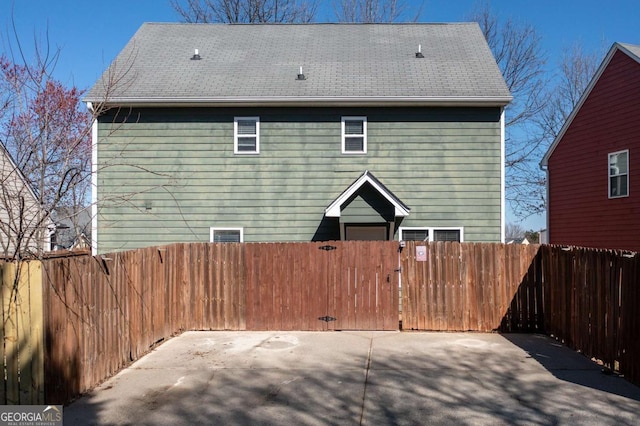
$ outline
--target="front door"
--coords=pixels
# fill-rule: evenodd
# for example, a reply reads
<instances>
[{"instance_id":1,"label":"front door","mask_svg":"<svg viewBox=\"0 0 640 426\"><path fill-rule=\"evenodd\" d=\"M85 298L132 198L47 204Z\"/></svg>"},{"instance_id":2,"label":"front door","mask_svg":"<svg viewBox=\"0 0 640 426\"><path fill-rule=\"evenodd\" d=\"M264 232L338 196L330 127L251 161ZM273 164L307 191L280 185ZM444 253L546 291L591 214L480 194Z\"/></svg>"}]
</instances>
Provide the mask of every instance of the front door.
<instances>
[{"instance_id":1,"label":"front door","mask_svg":"<svg viewBox=\"0 0 640 426\"><path fill-rule=\"evenodd\" d=\"M381 225L345 225L345 240L355 241L353 240L366 241L381 241L388 240L388 230L387 226Z\"/></svg>"}]
</instances>

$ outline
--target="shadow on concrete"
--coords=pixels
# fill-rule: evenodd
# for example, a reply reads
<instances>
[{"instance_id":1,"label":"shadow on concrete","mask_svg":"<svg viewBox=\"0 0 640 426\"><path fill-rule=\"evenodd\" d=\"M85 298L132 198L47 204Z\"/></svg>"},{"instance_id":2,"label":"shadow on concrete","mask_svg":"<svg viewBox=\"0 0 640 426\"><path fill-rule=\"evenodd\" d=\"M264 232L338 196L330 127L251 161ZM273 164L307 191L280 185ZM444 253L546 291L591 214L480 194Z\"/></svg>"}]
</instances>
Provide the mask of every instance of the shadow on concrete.
<instances>
[{"instance_id":1,"label":"shadow on concrete","mask_svg":"<svg viewBox=\"0 0 640 426\"><path fill-rule=\"evenodd\" d=\"M391 333L403 340L385 342L386 336L371 338L370 351L351 348L348 338L338 344L339 351L327 351L323 335L340 335L349 333L316 333L314 348L301 355L298 349L284 350L268 358L261 349L254 348L224 364L215 350L189 350L174 354L173 366L138 365L108 382L93 394L74 403L64 424L147 424L151 425L224 424L268 425L283 424L327 425L502 424L637 424L640 420L639 389L619 391L620 382L633 387L617 377L605 377L616 386L610 388L605 384L585 384L580 380L567 378L569 374L600 374L597 369L567 369L546 367L539 360L544 354L536 348L552 346L549 341L532 344L518 335L473 335L457 333ZM581 361L579 356L560 349L559 367L564 362L572 366Z\"/></svg>"},{"instance_id":2,"label":"shadow on concrete","mask_svg":"<svg viewBox=\"0 0 640 426\"><path fill-rule=\"evenodd\" d=\"M592 422L596 424L636 424L640 419L638 399L640 389L619 378L610 376L601 377L598 369L585 370L574 366L585 359L563 346L556 361L570 366L563 370L552 369L542 365L526 351L518 350L521 337L526 342L530 335L503 336L517 346L513 347L497 342L485 343L485 336L461 335L443 349L431 348L423 353L417 344L413 350L405 350L405 356L394 356L374 359L371 384L367 394L369 410L366 417L373 424L580 424ZM539 336L546 343L552 345L547 338Z\"/></svg>"},{"instance_id":3,"label":"shadow on concrete","mask_svg":"<svg viewBox=\"0 0 640 426\"><path fill-rule=\"evenodd\" d=\"M503 337L522 349L553 375L559 379L608 393L615 394L638 401L640 401L640 388L625 380L623 376L616 374L609 369L556 341L549 337L533 334L503 334Z\"/></svg>"}]
</instances>

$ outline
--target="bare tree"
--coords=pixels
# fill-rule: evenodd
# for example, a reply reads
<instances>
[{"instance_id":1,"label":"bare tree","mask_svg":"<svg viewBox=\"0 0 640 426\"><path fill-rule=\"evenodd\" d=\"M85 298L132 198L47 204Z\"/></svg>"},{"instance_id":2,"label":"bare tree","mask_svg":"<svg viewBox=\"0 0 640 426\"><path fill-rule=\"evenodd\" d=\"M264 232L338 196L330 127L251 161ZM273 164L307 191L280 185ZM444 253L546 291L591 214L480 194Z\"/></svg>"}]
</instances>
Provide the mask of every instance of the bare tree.
<instances>
[{"instance_id":1,"label":"bare tree","mask_svg":"<svg viewBox=\"0 0 640 426\"><path fill-rule=\"evenodd\" d=\"M506 224L505 229L505 240L515 240L523 238L525 235L525 230L520 224L511 222Z\"/></svg>"},{"instance_id":2,"label":"bare tree","mask_svg":"<svg viewBox=\"0 0 640 426\"><path fill-rule=\"evenodd\" d=\"M12 259L39 257L50 248L50 238L55 227L52 215L59 219L68 219L77 229L72 230L78 235L87 228L76 220L81 213L86 214L90 207L92 142L91 131L94 120L106 110L106 102L95 103L88 112L81 102L82 90L64 84L52 76L60 54L60 49L51 50L48 39L41 45L37 43L32 57L26 57L14 26L14 42L7 44L6 51L0 53L0 256ZM125 66L120 75L104 79L105 102L116 88L126 83L128 70Z\"/></svg>"},{"instance_id":3,"label":"bare tree","mask_svg":"<svg viewBox=\"0 0 640 426\"><path fill-rule=\"evenodd\" d=\"M578 103L597 70L604 52L586 52L581 44L575 44L563 50L562 57L553 80L555 84L550 85L545 96L546 101L541 112L537 116L535 121L540 128L542 136L548 145L557 137L561 129Z\"/></svg>"},{"instance_id":4,"label":"bare tree","mask_svg":"<svg viewBox=\"0 0 640 426\"><path fill-rule=\"evenodd\" d=\"M314 20L317 8L317 0L171 0L171 5L181 18L188 23L308 23Z\"/></svg>"},{"instance_id":5,"label":"bare tree","mask_svg":"<svg viewBox=\"0 0 640 426\"><path fill-rule=\"evenodd\" d=\"M540 211L544 203L540 190L544 184L544 180L540 180L537 165L545 145L533 121L544 107L544 89L548 82L545 70L546 56L541 47L541 38L532 25L511 20L500 21L491 10L487 1L478 4L468 19L478 22L514 99L506 108L505 121L506 128L505 145L506 199L517 216L524 218Z\"/></svg>"},{"instance_id":6,"label":"bare tree","mask_svg":"<svg viewBox=\"0 0 640 426\"><path fill-rule=\"evenodd\" d=\"M537 114L541 109L540 96L545 84L545 74L546 56L540 45L541 38L534 27L530 24L517 22L509 18L504 22L499 21L489 8L488 3L482 2L470 16L469 19L478 23L501 71L506 83L514 98L513 102L509 106L509 115L506 122L506 126L513 126L524 122Z\"/></svg>"},{"instance_id":7,"label":"bare tree","mask_svg":"<svg viewBox=\"0 0 640 426\"><path fill-rule=\"evenodd\" d=\"M525 237L530 243L535 244L539 244L540 242L540 232L531 230L525 232Z\"/></svg>"},{"instance_id":8,"label":"bare tree","mask_svg":"<svg viewBox=\"0 0 640 426\"><path fill-rule=\"evenodd\" d=\"M531 159L516 166L518 173L512 174L511 189L511 204L521 212L534 213L542 213L546 207L546 176L538 166L540 161L554 140L559 134L596 72L602 56L602 52L585 52L581 45L577 44L565 49L555 72L551 77L542 97L545 101L540 111L530 121L530 125L535 133L536 140L533 144Z\"/></svg>"},{"instance_id":9,"label":"bare tree","mask_svg":"<svg viewBox=\"0 0 640 426\"><path fill-rule=\"evenodd\" d=\"M86 201L87 180L90 172L91 135L91 115L81 109L80 101L81 91L74 87L68 88L51 77L51 71L57 61L59 51L42 50L36 47L34 60L28 64L18 41L16 55L10 50L11 57L0 55L0 96L5 100L0 122L0 140L6 149L3 153L2 184L0 191L0 198L5 214L0 220L4 256L16 258L26 255L39 255L45 250L52 227L49 214L59 205L75 206ZM84 183L84 191L79 189Z\"/></svg>"},{"instance_id":10,"label":"bare tree","mask_svg":"<svg viewBox=\"0 0 640 426\"><path fill-rule=\"evenodd\" d=\"M532 121L535 128L540 149L536 151L535 160L537 165L559 133L573 111L594 75L601 60L602 52L585 52L580 44L576 44L568 48L565 48L562 57L554 75L543 95L545 102L542 108ZM520 174L519 187L514 188L514 203L524 211L536 213L542 213L546 207L546 177L540 168L531 166L525 172Z\"/></svg>"},{"instance_id":11,"label":"bare tree","mask_svg":"<svg viewBox=\"0 0 640 426\"><path fill-rule=\"evenodd\" d=\"M337 18L339 22L360 23L387 23L403 21L417 21L422 10L423 2L421 2L413 11L406 0L340 0L333 3L333 7Z\"/></svg>"},{"instance_id":12,"label":"bare tree","mask_svg":"<svg viewBox=\"0 0 640 426\"><path fill-rule=\"evenodd\" d=\"M478 22L501 70L506 83L514 98L513 102L506 108L506 151L505 155L506 177L506 199L517 216L523 218L544 212L545 206L545 178L538 166L540 160L572 111L597 68L599 55L586 53L579 45L566 49L558 68L559 72L552 76L545 70L546 56L540 45L540 37L534 27L525 23L518 23L510 19L500 23L485 0L478 6L469 19Z\"/></svg>"}]
</instances>

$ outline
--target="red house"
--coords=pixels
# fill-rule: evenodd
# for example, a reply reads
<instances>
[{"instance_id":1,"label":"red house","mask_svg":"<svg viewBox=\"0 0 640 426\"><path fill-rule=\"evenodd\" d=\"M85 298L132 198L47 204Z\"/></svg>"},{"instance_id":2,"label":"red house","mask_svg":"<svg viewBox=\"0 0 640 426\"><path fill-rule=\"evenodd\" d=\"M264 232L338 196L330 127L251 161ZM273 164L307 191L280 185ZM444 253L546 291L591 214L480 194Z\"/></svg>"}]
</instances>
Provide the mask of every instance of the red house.
<instances>
[{"instance_id":1,"label":"red house","mask_svg":"<svg viewBox=\"0 0 640 426\"><path fill-rule=\"evenodd\" d=\"M555 244L640 251L640 46L616 43L611 48L579 102L541 162L542 168L547 170L547 224L549 243Z\"/></svg>"}]
</instances>

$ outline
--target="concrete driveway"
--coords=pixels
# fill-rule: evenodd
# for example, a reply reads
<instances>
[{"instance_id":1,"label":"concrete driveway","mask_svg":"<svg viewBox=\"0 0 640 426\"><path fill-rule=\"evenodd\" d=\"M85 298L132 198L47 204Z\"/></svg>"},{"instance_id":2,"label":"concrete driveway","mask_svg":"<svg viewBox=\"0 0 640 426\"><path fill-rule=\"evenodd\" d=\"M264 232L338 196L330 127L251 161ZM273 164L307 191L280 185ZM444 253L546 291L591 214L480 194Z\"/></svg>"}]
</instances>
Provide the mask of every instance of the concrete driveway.
<instances>
[{"instance_id":1,"label":"concrete driveway","mask_svg":"<svg viewBox=\"0 0 640 426\"><path fill-rule=\"evenodd\" d=\"M545 336L512 334L380 332L188 332L167 342L84 397L64 409L65 425L113 424L120 425L323 425L510 424L544 425L551 424L640 424L640 389L617 376L603 374L599 366Z\"/></svg>"}]
</instances>

